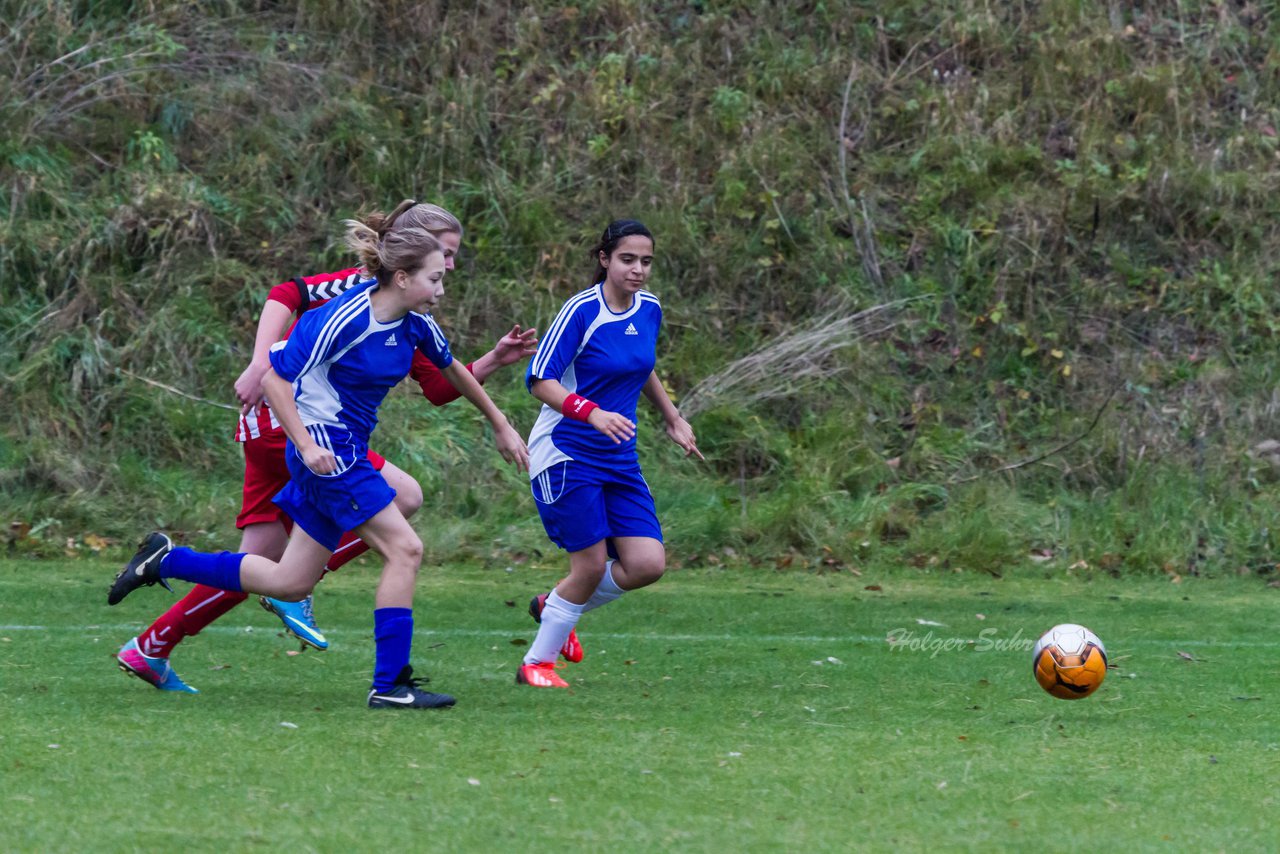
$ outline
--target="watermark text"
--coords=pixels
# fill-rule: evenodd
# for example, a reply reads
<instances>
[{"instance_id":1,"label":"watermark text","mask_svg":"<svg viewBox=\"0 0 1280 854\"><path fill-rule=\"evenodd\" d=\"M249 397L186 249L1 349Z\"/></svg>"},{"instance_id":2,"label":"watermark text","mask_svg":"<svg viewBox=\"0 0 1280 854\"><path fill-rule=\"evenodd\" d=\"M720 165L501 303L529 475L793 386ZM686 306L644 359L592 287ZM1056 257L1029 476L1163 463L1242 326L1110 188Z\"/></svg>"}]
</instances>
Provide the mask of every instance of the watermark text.
<instances>
[{"instance_id":1,"label":"watermark text","mask_svg":"<svg viewBox=\"0 0 1280 854\"><path fill-rule=\"evenodd\" d=\"M937 635L932 629L923 633L911 628L902 627L891 629L886 636L886 641L893 652L902 651L928 653L931 658L943 653L970 650L976 652L1030 652L1034 647L1036 639L1024 636L1020 628L1010 636L1001 637L999 629L987 628L980 631L977 637L949 637Z\"/></svg>"}]
</instances>

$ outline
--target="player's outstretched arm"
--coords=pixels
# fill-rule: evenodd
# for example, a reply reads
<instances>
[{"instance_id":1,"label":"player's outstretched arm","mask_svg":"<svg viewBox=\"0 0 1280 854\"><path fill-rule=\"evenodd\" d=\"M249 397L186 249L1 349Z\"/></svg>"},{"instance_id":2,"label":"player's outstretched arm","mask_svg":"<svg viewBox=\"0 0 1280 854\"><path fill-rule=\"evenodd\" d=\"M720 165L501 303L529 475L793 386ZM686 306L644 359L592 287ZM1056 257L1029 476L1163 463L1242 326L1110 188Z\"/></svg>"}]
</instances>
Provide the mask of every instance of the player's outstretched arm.
<instances>
[{"instance_id":1,"label":"player's outstretched arm","mask_svg":"<svg viewBox=\"0 0 1280 854\"><path fill-rule=\"evenodd\" d=\"M516 363L533 355L536 351L536 329L524 330L517 324L495 344L494 348L466 367L481 384L499 368ZM433 405L442 406L458 399L461 395L454 385L448 382L432 362L420 353L415 353L410 373L411 378L419 384L424 395Z\"/></svg>"},{"instance_id":2,"label":"player's outstretched arm","mask_svg":"<svg viewBox=\"0 0 1280 854\"><path fill-rule=\"evenodd\" d=\"M235 395L242 405L241 414L245 414L263 399L263 379L270 368L268 354L272 345L281 340L294 314L294 309L270 297L263 308L258 324L251 361L234 383Z\"/></svg>"},{"instance_id":3,"label":"player's outstretched arm","mask_svg":"<svg viewBox=\"0 0 1280 854\"><path fill-rule=\"evenodd\" d=\"M538 340L536 327L525 330L519 324L515 324L510 331L497 340L493 348L474 362L472 366L472 373L478 381L482 382L499 368L515 364L536 354Z\"/></svg>"},{"instance_id":4,"label":"player's outstretched arm","mask_svg":"<svg viewBox=\"0 0 1280 854\"><path fill-rule=\"evenodd\" d=\"M488 419L494 431L497 448L504 460L515 463L519 471L527 471L529 463L528 449L524 441L512 426L506 417L496 406L473 375L455 360L447 367L442 370L444 377L457 388L460 393Z\"/></svg>"},{"instance_id":5,"label":"player's outstretched arm","mask_svg":"<svg viewBox=\"0 0 1280 854\"><path fill-rule=\"evenodd\" d=\"M631 420L618 413L602 409L595 403L567 390L558 380L546 378L536 380L531 388L531 392L537 399L568 417L585 422L612 439L615 444L620 444L634 437L636 426Z\"/></svg>"},{"instance_id":6,"label":"player's outstretched arm","mask_svg":"<svg viewBox=\"0 0 1280 854\"><path fill-rule=\"evenodd\" d=\"M664 419L667 435L686 452L686 457L696 455L699 459L706 460L697 447L694 432L686 420L682 417L667 393L657 374L653 370L642 389L644 394L658 410Z\"/></svg>"}]
</instances>

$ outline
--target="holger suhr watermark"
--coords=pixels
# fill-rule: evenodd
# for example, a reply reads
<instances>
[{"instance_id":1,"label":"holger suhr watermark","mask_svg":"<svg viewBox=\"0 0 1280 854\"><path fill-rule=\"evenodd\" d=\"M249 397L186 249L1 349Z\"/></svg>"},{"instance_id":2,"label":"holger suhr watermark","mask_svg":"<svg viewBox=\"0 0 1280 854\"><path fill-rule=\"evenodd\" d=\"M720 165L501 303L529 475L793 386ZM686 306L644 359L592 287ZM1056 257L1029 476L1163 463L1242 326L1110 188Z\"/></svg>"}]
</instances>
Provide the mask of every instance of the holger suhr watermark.
<instances>
[{"instance_id":1,"label":"holger suhr watermark","mask_svg":"<svg viewBox=\"0 0 1280 854\"><path fill-rule=\"evenodd\" d=\"M886 640L893 652L903 651L928 653L932 659L941 653L968 650L976 652L1031 652L1035 644L1035 638L1025 636L1021 629L1006 637L1000 636L1000 629L987 628L980 631L977 637L947 637L938 635L931 629L923 633L911 628L902 627L892 629L887 633Z\"/></svg>"}]
</instances>

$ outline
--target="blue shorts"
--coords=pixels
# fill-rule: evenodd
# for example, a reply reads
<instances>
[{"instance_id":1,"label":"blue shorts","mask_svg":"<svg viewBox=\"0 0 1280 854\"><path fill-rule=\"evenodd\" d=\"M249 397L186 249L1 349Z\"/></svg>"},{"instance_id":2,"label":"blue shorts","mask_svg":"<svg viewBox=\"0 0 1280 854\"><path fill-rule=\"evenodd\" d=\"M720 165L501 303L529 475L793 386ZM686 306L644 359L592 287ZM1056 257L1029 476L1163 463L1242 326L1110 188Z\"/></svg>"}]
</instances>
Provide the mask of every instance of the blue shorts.
<instances>
[{"instance_id":1,"label":"blue shorts","mask_svg":"<svg viewBox=\"0 0 1280 854\"><path fill-rule=\"evenodd\" d=\"M624 471L610 471L575 461L564 461L551 466L531 479L531 491L548 537L561 548L570 552L580 551L602 540L614 537L648 537L662 542L663 538L652 495L638 467Z\"/></svg>"},{"instance_id":2,"label":"blue shorts","mask_svg":"<svg viewBox=\"0 0 1280 854\"><path fill-rule=\"evenodd\" d=\"M367 454L356 449L350 454L341 454L346 459L355 459L343 471L328 475L317 475L306 466L291 441L286 444L285 458L291 478L290 482L272 498L273 502L316 541L331 551L336 550L343 534L366 522L394 500L396 493L368 459Z\"/></svg>"}]
</instances>

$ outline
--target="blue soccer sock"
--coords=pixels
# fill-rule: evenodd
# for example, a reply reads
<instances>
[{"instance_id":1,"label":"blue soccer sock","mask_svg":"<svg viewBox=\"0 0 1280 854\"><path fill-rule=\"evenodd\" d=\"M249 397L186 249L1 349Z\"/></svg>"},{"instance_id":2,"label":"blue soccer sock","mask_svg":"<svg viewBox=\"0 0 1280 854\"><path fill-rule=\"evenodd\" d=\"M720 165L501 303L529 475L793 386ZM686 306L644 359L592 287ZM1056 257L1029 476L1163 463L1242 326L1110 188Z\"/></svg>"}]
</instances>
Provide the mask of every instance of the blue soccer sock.
<instances>
[{"instance_id":1,"label":"blue soccer sock","mask_svg":"<svg viewBox=\"0 0 1280 854\"><path fill-rule=\"evenodd\" d=\"M374 609L375 632L375 665L373 688L379 692L391 689L404 667L409 665L414 622L411 608L398 608L389 607Z\"/></svg>"},{"instance_id":2,"label":"blue soccer sock","mask_svg":"<svg viewBox=\"0 0 1280 854\"><path fill-rule=\"evenodd\" d=\"M160 563L159 573L162 578L174 578L233 592L242 592L240 577L240 566L245 554L228 552L206 553L197 552L187 547L179 547L171 550Z\"/></svg>"}]
</instances>

